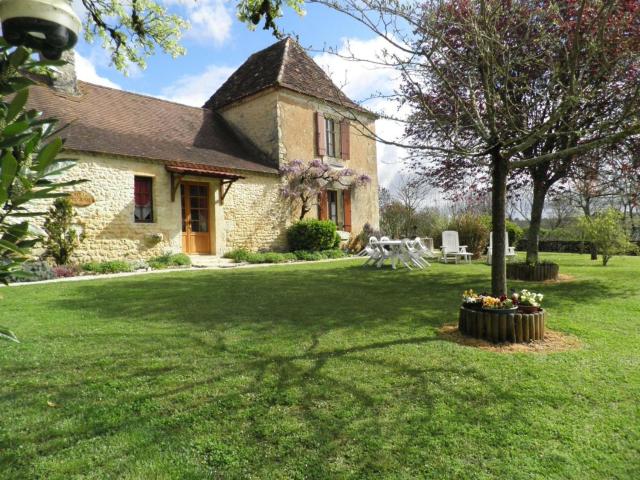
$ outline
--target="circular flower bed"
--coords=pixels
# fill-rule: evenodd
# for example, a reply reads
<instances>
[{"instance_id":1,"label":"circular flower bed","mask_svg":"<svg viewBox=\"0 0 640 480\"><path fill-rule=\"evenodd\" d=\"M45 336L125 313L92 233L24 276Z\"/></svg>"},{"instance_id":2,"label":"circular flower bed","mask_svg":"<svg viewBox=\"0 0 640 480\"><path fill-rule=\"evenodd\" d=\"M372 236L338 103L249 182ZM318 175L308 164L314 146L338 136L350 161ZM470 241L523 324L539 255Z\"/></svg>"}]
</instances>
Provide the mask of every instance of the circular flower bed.
<instances>
[{"instance_id":1,"label":"circular flower bed","mask_svg":"<svg viewBox=\"0 0 640 480\"><path fill-rule=\"evenodd\" d=\"M486 310L473 310L461 307L458 327L460 332L465 335L495 343L509 342L514 343L525 343L536 340L544 340L546 313L543 309L533 314L516 313L503 313Z\"/></svg>"},{"instance_id":2,"label":"circular flower bed","mask_svg":"<svg viewBox=\"0 0 640 480\"><path fill-rule=\"evenodd\" d=\"M551 262L547 262L532 264L521 262L519 263L511 263L507 264L507 278L513 280L538 281L557 280L559 273L559 265Z\"/></svg>"},{"instance_id":3,"label":"circular flower bed","mask_svg":"<svg viewBox=\"0 0 640 480\"><path fill-rule=\"evenodd\" d=\"M459 331L465 335L495 343L509 342L514 343L522 343L544 339L546 312L539 306L544 295L523 290L519 294L515 293L509 298L505 296L497 297L476 294L472 289L464 292L459 318Z\"/></svg>"}]
</instances>

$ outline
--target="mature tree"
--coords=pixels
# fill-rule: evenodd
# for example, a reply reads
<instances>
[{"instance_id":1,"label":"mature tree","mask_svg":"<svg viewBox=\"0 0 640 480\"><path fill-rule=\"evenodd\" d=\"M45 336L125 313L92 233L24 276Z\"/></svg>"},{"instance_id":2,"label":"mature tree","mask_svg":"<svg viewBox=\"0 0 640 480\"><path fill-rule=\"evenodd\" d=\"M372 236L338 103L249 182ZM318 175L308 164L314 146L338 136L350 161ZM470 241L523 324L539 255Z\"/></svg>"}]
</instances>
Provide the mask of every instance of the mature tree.
<instances>
[{"instance_id":1,"label":"mature tree","mask_svg":"<svg viewBox=\"0 0 640 480\"><path fill-rule=\"evenodd\" d=\"M576 210L574 206L559 194L555 194L550 197L548 204L548 213L549 211L548 220L549 222L548 227L552 230L567 227L574 219L575 221Z\"/></svg>"},{"instance_id":2,"label":"mature tree","mask_svg":"<svg viewBox=\"0 0 640 480\"><path fill-rule=\"evenodd\" d=\"M413 111L407 133L422 153L452 175L460 175L469 170L489 168L491 173L494 244L492 287L494 295L506 292L505 246L504 239L507 180L510 172L549 164L555 170L564 162L597 148L616 143L640 131L638 112L640 93L638 83L640 35L640 11L628 2L615 0L559 1L444 0L418 3L411 6L382 6L376 0L349 2L353 12L387 38L392 36L383 28L391 22L372 23L371 8L384 19L392 16L412 25L411 34L404 34L401 44L410 56L403 62L397 57L404 74L403 94Z\"/></svg>"},{"instance_id":3,"label":"mature tree","mask_svg":"<svg viewBox=\"0 0 640 480\"><path fill-rule=\"evenodd\" d=\"M640 139L632 138L618 149L618 153L612 156L607 163L610 167L607 172L610 177L611 190L615 193L616 202L622 211L625 222L634 236L640 229Z\"/></svg>"},{"instance_id":4,"label":"mature tree","mask_svg":"<svg viewBox=\"0 0 640 480\"><path fill-rule=\"evenodd\" d=\"M422 178L408 174L399 174L389 190L385 189L385 198L381 200L380 206L381 222L381 229L385 234L396 237L416 236L420 230L419 225L424 218L423 213L428 200L429 192L429 185Z\"/></svg>"},{"instance_id":5,"label":"mature tree","mask_svg":"<svg viewBox=\"0 0 640 480\"><path fill-rule=\"evenodd\" d=\"M348 187L357 188L368 184L372 181L367 174L359 174L348 168L334 168L318 159L306 162L300 160L294 160L280 167L280 172L284 181L280 191L283 198L291 203L293 207L300 209L299 219L303 220L317 202L318 196L323 189L332 187Z\"/></svg>"},{"instance_id":6,"label":"mature tree","mask_svg":"<svg viewBox=\"0 0 640 480\"><path fill-rule=\"evenodd\" d=\"M382 211L385 207L393 202L393 197L389 189L385 187L379 187L379 196L378 194L379 202L379 207Z\"/></svg>"}]
</instances>

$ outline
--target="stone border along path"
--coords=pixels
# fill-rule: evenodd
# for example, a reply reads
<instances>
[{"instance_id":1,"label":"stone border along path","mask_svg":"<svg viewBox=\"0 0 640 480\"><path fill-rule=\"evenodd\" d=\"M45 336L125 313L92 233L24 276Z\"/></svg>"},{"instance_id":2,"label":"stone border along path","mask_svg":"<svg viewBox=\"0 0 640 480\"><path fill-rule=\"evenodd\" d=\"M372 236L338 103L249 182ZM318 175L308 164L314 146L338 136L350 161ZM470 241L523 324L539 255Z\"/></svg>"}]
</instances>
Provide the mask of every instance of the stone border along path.
<instances>
[{"instance_id":1,"label":"stone border along path","mask_svg":"<svg viewBox=\"0 0 640 480\"><path fill-rule=\"evenodd\" d=\"M339 261L354 260L362 257L351 256L349 257L334 259L326 259L314 261L302 261L279 263L266 263L260 264L238 263L230 263L226 264L222 262L217 266L194 266L187 268L170 268L159 270L142 270L131 272L126 272L109 274L85 275L29 282L18 282L7 285L0 284L0 288L5 287L17 287L66 282L71 282L95 280L115 278L121 278L134 276L155 274L215 270L241 269L280 266L326 263Z\"/></svg>"}]
</instances>

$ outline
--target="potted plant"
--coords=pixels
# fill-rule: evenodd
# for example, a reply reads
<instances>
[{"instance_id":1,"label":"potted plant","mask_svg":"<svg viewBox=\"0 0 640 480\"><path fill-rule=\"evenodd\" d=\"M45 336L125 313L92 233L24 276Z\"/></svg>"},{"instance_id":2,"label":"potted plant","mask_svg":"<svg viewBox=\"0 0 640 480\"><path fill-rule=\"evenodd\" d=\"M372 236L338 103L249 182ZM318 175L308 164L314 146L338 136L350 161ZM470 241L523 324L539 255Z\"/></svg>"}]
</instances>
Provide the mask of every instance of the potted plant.
<instances>
[{"instance_id":1,"label":"potted plant","mask_svg":"<svg viewBox=\"0 0 640 480\"><path fill-rule=\"evenodd\" d=\"M540 306L542 301L544 297L542 294L538 293L531 292L525 289L523 289L519 294L515 294L514 297L517 302L518 310L522 313L528 314L535 313L541 310Z\"/></svg>"},{"instance_id":2,"label":"potted plant","mask_svg":"<svg viewBox=\"0 0 640 480\"><path fill-rule=\"evenodd\" d=\"M482 298L482 310L489 311L493 313L506 314L514 313L518 310L518 306L514 302L514 301L504 295L500 297L484 296Z\"/></svg>"},{"instance_id":3,"label":"potted plant","mask_svg":"<svg viewBox=\"0 0 640 480\"><path fill-rule=\"evenodd\" d=\"M475 310L480 310L482 307L482 297L475 293L471 288L463 293L462 298L462 306L465 308Z\"/></svg>"}]
</instances>

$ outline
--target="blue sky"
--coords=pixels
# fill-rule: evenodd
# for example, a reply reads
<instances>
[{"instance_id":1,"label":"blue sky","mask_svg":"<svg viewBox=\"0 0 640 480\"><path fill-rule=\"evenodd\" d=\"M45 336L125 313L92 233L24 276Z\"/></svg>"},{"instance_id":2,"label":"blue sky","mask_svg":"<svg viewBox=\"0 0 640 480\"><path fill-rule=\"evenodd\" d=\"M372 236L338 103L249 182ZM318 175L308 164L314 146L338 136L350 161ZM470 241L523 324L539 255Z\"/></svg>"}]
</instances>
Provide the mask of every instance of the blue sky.
<instances>
[{"instance_id":1,"label":"blue sky","mask_svg":"<svg viewBox=\"0 0 640 480\"><path fill-rule=\"evenodd\" d=\"M78 76L84 80L196 106L200 106L241 63L251 54L268 46L276 41L272 34L261 29L251 31L235 18L234 1L221 0L163 0L169 9L179 13L192 22L192 29L186 33L182 43L187 49L187 55L175 59L160 53L148 59L148 65L145 71L134 69L128 77L109 66L108 54L98 45L89 45L81 39L76 49ZM352 19L319 5L308 5L306 15L302 18L289 9L280 23L282 30L298 35L301 46L321 50L326 47L349 48L359 56L373 58L385 45L383 41ZM334 56L311 51L310 53L352 99L359 101L380 90L387 90L397 83L397 74L364 64L355 64L343 61ZM401 168L403 153L400 149L378 144L379 173L382 185L389 185ZM388 121L379 121L377 126L380 134L386 138L398 138L402 128ZM395 107L377 101L367 106L377 111L381 110L394 111Z\"/></svg>"}]
</instances>

